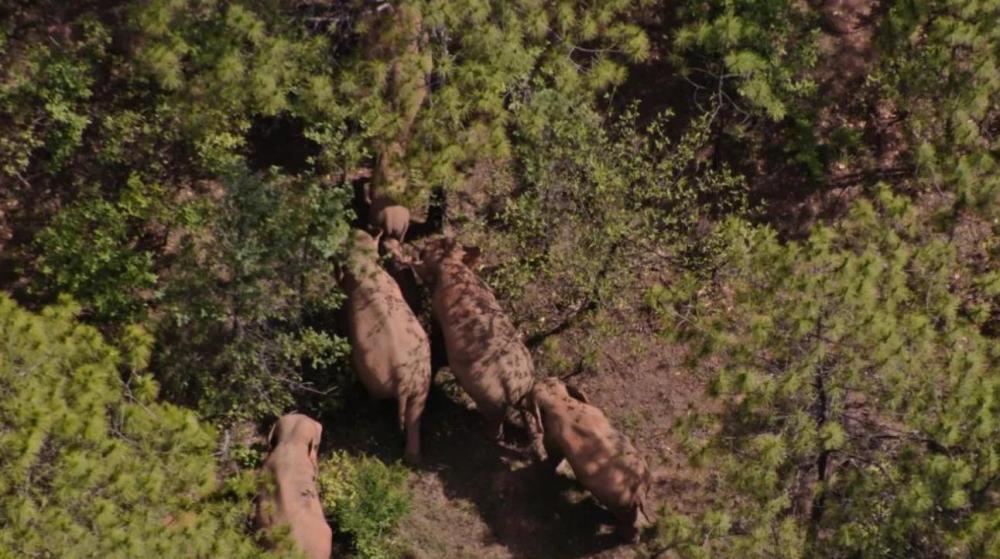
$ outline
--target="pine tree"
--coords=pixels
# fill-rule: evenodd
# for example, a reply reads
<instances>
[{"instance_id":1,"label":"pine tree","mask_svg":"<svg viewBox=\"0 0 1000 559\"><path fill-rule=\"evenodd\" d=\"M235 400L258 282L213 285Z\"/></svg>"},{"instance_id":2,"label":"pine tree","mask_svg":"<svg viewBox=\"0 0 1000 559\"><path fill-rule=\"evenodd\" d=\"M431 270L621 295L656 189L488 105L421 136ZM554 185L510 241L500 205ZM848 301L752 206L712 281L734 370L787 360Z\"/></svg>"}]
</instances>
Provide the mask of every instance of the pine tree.
<instances>
[{"instance_id":1,"label":"pine tree","mask_svg":"<svg viewBox=\"0 0 1000 559\"><path fill-rule=\"evenodd\" d=\"M144 369L150 355L151 338L140 329L130 329L118 350L104 340L93 327L82 325L76 317L81 307L66 300L37 314L21 309L4 294L0 299L0 423L0 557L259 557L265 555L244 530L253 484L247 479L234 478L221 485L214 461L215 435L188 410L156 402L157 386Z\"/></svg>"},{"instance_id":2,"label":"pine tree","mask_svg":"<svg viewBox=\"0 0 1000 559\"><path fill-rule=\"evenodd\" d=\"M910 158L920 173L926 188L943 188L954 193L957 207L976 207L992 216L996 215L1000 181L997 177L996 151L999 146L996 131L1000 118L996 108L1000 103L1000 31L994 23L1000 15L1000 3L995 1L975 2L901 2L891 2L879 38L879 46L884 59L876 75L877 83L882 83L884 95L900 109L908 136Z\"/></svg>"},{"instance_id":3,"label":"pine tree","mask_svg":"<svg viewBox=\"0 0 1000 559\"><path fill-rule=\"evenodd\" d=\"M1000 375L1000 352L964 308L962 296L953 292L952 277L963 266L953 246L924 226L925 217L909 201L882 188L873 202L861 201L841 224L818 227L805 242L781 243L771 230L731 221L722 234L729 240L716 277L727 293L714 302L695 303L700 317L688 332L711 364L713 392L725 406L713 428L691 424L692 432L704 436L698 459L720 466L719 481L731 500L722 506L725 522L707 516L687 541L677 539L675 516L662 525L665 545L683 547L702 534L713 534L707 547L691 546L692 556L710 548L717 553L767 557L907 556L912 557L1000 557L1000 540L995 536L1000 517L994 494L1000 468ZM669 322L678 307L660 307Z\"/></svg>"}]
</instances>

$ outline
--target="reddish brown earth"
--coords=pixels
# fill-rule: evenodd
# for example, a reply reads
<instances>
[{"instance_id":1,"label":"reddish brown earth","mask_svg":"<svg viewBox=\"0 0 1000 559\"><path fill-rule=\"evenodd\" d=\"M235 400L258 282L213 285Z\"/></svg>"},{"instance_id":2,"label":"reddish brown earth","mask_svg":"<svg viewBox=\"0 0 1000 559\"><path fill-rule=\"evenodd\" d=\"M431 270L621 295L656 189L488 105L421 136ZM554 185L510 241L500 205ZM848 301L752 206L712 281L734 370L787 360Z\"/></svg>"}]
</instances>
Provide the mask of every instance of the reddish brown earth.
<instances>
[{"instance_id":1,"label":"reddish brown earth","mask_svg":"<svg viewBox=\"0 0 1000 559\"><path fill-rule=\"evenodd\" d=\"M488 438L484 422L445 368L436 377L422 424L423 465L413 470L409 482L413 497L413 510L402 523L398 539L414 558L621 558L647 556L644 544L624 545L614 532L612 515L595 502L572 477L565 463L554 476L534 467L529 458L525 433L517 428L510 445L500 446ZM627 434L645 457L654 476L650 502L654 511L667 504L674 511L691 512L703 509L702 473L690 467L672 428L684 414L708 407L705 388L683 365L684 351L661 336L661 323L644 307L643 292L651 283L667 281L669 272L647 265L634 279L634 286L613 303L542 342L534 351L537 376L566 376L608 415L614 425ZM324 449L335 448L374 455L388 462L402 458L403 439L396 426L394 403L370 401L359 384L353 384L341 411L325 419ZM498 179L486 173L449 204L450 215L465 215L448 228L463 241L485 241L464 225L482 222L492 202L484 183ZM482 264L485 271L507 255L486 251ZM530 286L524 300L544 300L540 285ZM501 301L516 320L521 301ZM582 367L578 365L588 353L597 353Z\"/></svg>"},{"instance_id":2,"label":"reddish brown earth","mask_svg":"<svg viewBox=\"0 0 1000 559\"><path fill-rule=\"evenodd\" d=\"M499 446L487 438L484 422L445 370L436 379L423 424L424 463L410 475L414 509L402 524L399 538L416 558L621 558L642 556L642 545L623 545L613 531L613 518L571 478L565 463L553 477L531 465L527 451ZM653 333L649 325L636 320L601 344L598 366L571 379L629 436L647 459L655 478L651 494L654 506L668 504L674 511L700 510L700 473L690 468L671 431L676 419L701 404L705 390L681 368L679 351ZM401 458L403 440L396 430L393 402L368 402L359 386L349 410L327 420L324 447L369 453L391 462ZM562 333L563 346L572 348L581 328ZM515 443L525 444L523 432Z\"/></svg>"},{"instance_id":3,"label":"reddish brown earth","mask_svg":"<svg viewBox=\"0 0 1000 559\"><path fill-rule=\"evenodd\" d=\"M564 464L554 477L532 466L526 451L497 445L487 437L483 421L445 370L436 379L423 424L424 464L413 470L409 480L414 508L402 524L398 539L414 558L624 558L653 556L646 544L623 544L613 532L612 517L580 487ZM657 332L663 326L642 307L642 290L653 283L669 281L669 272L643 266L633 288L619 301L546 340L534 351L538 376L567 375L637 445L654 473L651 500L654 510L665 506L676 512L696 513L710 507L712 473L692 467L673 428L688 413L708 411L712 405L703 380L684 365L684 347L669 342ZM879 140L870 160L838 163L826 171L828 185L815 191L788 188L788 168L762 174L757 181L774 185L781 193L770 213L806 228L814 221L842 213L874 173L889 172L901 165L898 156L902 140L892 105L880 104L874 114L833 103L820 120L827 131L839 127L855 128ZM820 6L824 25L820 48L832 64L816 73L822 88L835 98L862 82L872 63L873 16L880 6L869 0L828 0ZM369 402L359 386L345 410L327 420L325 448L342 448L392 461L402 458L403 439L396 429L394 403ZM494 166L479 167L463 192L454 193L448 203L449 231L465 241L480 242L490 233L486 224L504 198L490 194L489 182L511 179L493 174ZM530 288L523 301L502 301L515 315L519 306L544 304L547 294ZM483 270L495 266L504 254L487 254ZM580 368L582 357L595 349L598 358ZM648 64L650 72L667 75L655 60Z\"/></svg>"}]
</instances>

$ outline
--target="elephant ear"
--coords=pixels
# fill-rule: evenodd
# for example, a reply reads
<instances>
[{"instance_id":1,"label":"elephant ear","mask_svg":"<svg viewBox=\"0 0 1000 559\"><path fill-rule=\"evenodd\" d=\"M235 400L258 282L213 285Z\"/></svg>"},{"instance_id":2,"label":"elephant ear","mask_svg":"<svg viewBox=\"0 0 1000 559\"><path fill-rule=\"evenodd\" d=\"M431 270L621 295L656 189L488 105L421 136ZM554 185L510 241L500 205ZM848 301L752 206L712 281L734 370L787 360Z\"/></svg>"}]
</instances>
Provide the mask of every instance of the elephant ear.
<instances>
[{"instance_id":1,"label":"elephant ear","mask_svg":"<svg viewBox=\"0 0 1000 559\"><path fill-rule=\"evenodd\" d=\"M433 241L428 245L436 254L436 258L444 258L461 250L461 247L453 237L446 236L434 241Z\"/></svg>"},{"instance_id":2,"label":"elephant ear","mask_svg":"<svg viewBox=\"0 0 1000 559\"><path fill-rule=\"evenodd\" d=\"M573 398L585 403L589 404L590 402L588 398L584 392L580 389L570 384L566 384L567 391Z\"/></svg>"},{"instance_id":3,"label":"elephant ear","mask_svg":"<svg viewBox=\"0 0 1000 559\"><path fill-rule=\"evenodd\" d=\"M267 437L268 447L273 450L277 446L276 434L277 428L280 422L280 419L272 425L272 426Z\"/></svg>"},{"instance_id":4,"label":"elephant ear","mask_svg":"<svg viewBox=\"0 0 1000 559\"><path fill-rule=\"evenodd\" d=\"M308 455L314 467L318 467L318 451L322 436L322 425L317 422L314 422L315 428L315 435L308 440Z\"/></svg>"}]
</instances>

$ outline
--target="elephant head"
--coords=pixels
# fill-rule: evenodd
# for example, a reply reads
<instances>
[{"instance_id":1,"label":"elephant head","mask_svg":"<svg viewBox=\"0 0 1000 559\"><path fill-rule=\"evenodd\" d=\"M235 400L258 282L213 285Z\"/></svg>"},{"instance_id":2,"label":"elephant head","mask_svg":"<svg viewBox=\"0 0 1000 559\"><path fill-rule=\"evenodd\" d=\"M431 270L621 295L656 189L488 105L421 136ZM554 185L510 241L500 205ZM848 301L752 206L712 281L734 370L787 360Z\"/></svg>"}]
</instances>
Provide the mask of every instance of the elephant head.
<instances>
[{"instance_id":1,"label":"elephant head","mask_svg":"<svg viewBox=\"0 0 1000 559\"><path fill-rule=\"evenodd\" d=\"M346 291L350 292L365 278L371 276L377 272L378 264L378 248L381 231L374 236L361 229L354 229L350 234L347 243L347 259L345 264L338 265L337 278Z\"/></svg>"},{"instance_id":2,"label":"elephant head","mask_svg":"<svg viewBox=\"0 0 1000 559\"><path fill-rule=\"evenodd\" d=\"M263 541L270 547L284 548L286 543L298 548L308 559L330 559L332 543L332 530L326 522L315 481L318 467L318 451L322 434L322 427L320 423L302 414L290 414L281 417L272 428L268 436L268 441L271 449L261 468L261 486L256 508L256 524L264 533ZM288 538L279 536L283 532L287 534Z\"/></svg>"},{"instance_id":3,"label":"elephant head","mask_svg":"<svg viewBox=\"0 0 1000 559\"><path fill-rule=\"evenodd\" d=\"M272 428L268 436L268 444L272 451L280 445L302 445L306 447L307 455L314 466L318 464L318 450L322 435L322 425L313 419L302 414L288 414L280 418Z\"/></svg>"},{"instance_id":4,"label":"elephant head","mask_svg":"<svg viewBox=\"0 0 1000 559\"><path fill-rule=\"evenodd\" d=\"M420 252L418 259L409 261L419 279L427 285L433 286L437 281L442 264L448 261L459 262L466 266L474 266L481 255L480 248L461 244L451 237L441 237L427 242Z\"/></svg>"}]
</instances>

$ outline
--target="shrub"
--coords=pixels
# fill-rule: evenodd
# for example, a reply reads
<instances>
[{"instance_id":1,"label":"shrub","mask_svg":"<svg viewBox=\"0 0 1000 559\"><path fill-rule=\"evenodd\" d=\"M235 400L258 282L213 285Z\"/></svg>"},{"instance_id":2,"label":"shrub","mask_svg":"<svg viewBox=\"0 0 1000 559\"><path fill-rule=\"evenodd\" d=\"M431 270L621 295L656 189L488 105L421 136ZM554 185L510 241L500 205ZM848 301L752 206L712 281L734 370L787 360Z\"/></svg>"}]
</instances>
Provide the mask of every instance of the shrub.
<instances>
[{"instance_id":1,"label":"shrub","mask_svg":"<svg viewBox=\"0 0 1000 559\"><path fill-rule=\"evenodd\" d=\"M253 420L279 413L293 403L293 396L311 390L302 378L305 367L322 368L347 362L347 341L307 322L311 315L332 314L341 301L341 293L334 280L334 261L348 231L345 191L308 179L292 179L266 174L253 174L237 166L221 181L222 198L212 204L206 224L183 237L180 252L164 292L157 328L163 349L153 362L171 397L194 403L206 416Z\"/></svg>"},{"instance_id":2,"label":"shrub","mask_svg":"<svg viewBox=\"0 0 1000 559\"><path fill-rule=\"evenodd\" d=\"M388 465L375 458L367 456L354 457L343 451L336 451L321 463L319 478L321 497L328 514L336 520L336 529L341 533L349 535L359 556L366 559L387 559L399 555L393 537L401 519L409 513L411 499L407 486L408 471L400 465Z\"/></svg>"},{"instance_id":3,"label":"shrub","mask_svg":"<svg viewBox=\"0 0 1000 559\"><path fill-rule=\"evenodd\" d=\"M720 400L723 409L681 431L693 437L693 456L713 467L720 492L718 511L734 520L723 530L703 524L702 552L749 557L998 557L996 492L1000 471L999 353L995 341L983 335L981 315L970 313L965 300L975 289L957 283L969 270L945 236L921 227L927 220L909 200L881 188L870 201L859 201L848 218L835 226L816 228L806 241L781 243L771 229L733 220L719 231L728 240L715 272L715 284L680 282L674 294L660 290L660 310L670 330L686 330L701 360L697 365L710 376L711 393ZM665 545L682 543L667 526Z\"/></svg>"},{"instance_id":4,"label":"shrub","mask_svg":"<svg viewBox=\"0 0 1000 559\"><path fill-rule=\"evenodd\" d=\"M485 216L465 229L483 241L484 253L508 255L490 276L491 283L511 302L515 316L530 329L543 329L587 309L614 307L641 280L635 270L656 268L681 256L690 234L700 222L721 214L742 213L748 205L743 180L724 168L714 169L697 155L707 140L706 121L696 122L679 139L671 139L666 132L670 114L663 114L646 126L639 125L636 106L620 115L606 118L587 107L573 106L563 97L538 98L523 122L519 120L518 177L513 185L498 181L488 186L500 209L495 216ZM538 114L546 114L545 122L536 127L526 119ZM496 229L481 229L493 221Z\"/></svg>"},{"instance_id":5,"label":"shrub","mask_svg":"<svg viewBox=\"0 0 1000 559\"><path fill-rule=\"evenodd\" d=\"M80 324L76 317L80 307L65 300L37 315L21 309L5 295L0 295L0 452L0 557L103 557L232 558L265 556L244 530L253 490L253 482L240 476L220 485L214 456L216 435L188 410L156 402L157 384L142 371L149 356L150 338L140 330L130 329L123 352L109 345L94 328ZM128 372L127 382L121 381L120 372Z\"/></svg>"}]
</instances>

